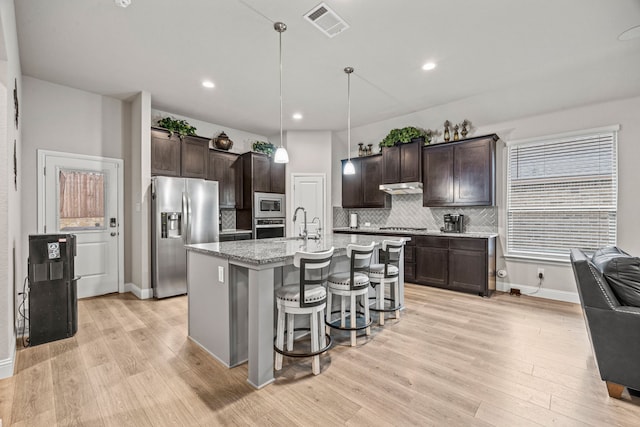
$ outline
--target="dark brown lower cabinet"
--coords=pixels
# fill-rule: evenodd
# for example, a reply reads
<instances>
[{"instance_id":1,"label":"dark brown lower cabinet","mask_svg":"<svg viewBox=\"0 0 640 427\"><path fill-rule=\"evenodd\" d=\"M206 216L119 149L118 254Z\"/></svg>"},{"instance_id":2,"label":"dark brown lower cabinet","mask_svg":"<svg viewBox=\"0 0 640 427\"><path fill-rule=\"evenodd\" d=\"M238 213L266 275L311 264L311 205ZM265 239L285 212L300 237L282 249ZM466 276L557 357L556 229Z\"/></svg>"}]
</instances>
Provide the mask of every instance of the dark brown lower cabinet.
<instances>
[{"instance_id":1,"label":"dark brown lower cabinet","mask_svg":"<svg viewBox=\"0 0 640 427\"><path fill-rule=\"evenodd\" d=\"M489 296L495 289L495 238L440 237L426 236L416 236L416 273L415 282L421 284L476 294L483 296Z\"/></svg>"}]
</instances>

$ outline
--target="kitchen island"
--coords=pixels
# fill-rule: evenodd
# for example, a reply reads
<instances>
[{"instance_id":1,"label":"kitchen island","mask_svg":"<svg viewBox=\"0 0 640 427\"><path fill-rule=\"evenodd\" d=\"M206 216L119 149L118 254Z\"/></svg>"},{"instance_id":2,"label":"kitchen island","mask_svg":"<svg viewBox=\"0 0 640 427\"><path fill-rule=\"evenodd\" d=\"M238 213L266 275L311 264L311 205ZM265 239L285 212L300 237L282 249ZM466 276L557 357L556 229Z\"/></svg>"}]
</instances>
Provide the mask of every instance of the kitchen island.
<instances>
[{"instance_id":1,"label":"kitchen island","mask_svg":"<svg viewBox=\"0 0 640 427\"><path fill-rule=\"evenodd\" d=\"M346 247L350 244L367 245L373 242L379 247L388 236L337 234L327 234L316 240L304 240L293 238L280 238L187 245L187 265L189 337L229 368L248 361L248 382L256 388L260 388L274 381L273 363L274 317L274 288L297 282L298 276L292 262L296 251L323 251L334 247L334 260L331 267L333 271L348 271L349 266L346 256ZM404 302L404 272L401 252L399 301L402 306Z\"/></svg>"}]
</instances>

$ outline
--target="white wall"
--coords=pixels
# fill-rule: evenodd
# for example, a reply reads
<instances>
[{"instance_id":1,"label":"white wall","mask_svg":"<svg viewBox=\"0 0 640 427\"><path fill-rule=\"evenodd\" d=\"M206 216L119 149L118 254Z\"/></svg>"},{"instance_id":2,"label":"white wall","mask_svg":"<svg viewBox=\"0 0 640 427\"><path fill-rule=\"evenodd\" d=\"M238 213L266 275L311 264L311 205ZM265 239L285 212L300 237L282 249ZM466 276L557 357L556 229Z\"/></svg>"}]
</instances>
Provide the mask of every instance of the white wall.
<instances>
[{"instance_id":1,"label":"white wall","mask_svg":"<svg viewBox=\"0 0 640 427\"><path fill-rule=\"evenodd\" d=\"M475 123L470 136L497 133L503 141L517 140L615 124L622 125L618 137L619 177L618 214L618 245L632 254L640 255L640 223L637 219L637 213L640 209L640 199L637 194L637 184L640 180L640 170L637 165L640 154L640 121L637 116L640 109L640 97L636 97L563 110L538 116L525 117L515 120L491 123ZM542 290L536 295L553 298L577 301L577 292L570 265L566 263L547 263L504 259L502 255L506 237L505 222L505 177L504 144L500 143L498 147L497 203L499 207L499 248L498 268L505 268L508 273L507 279L498 281L498 286L504 289L514 286L529 290L538 286L537 271L539 267L546 269ZM476 109L477 100L470 100L468 104L462 101L352 129L352 157L358 142L373 143L377 153L377 144L391 129L409 125L442 130L442 124L448 115L452 121L462 121L466 111ZM332 138L333 152L333 184L332 189L333 205L341 206L341 182L340 159L346 158L346 131L334 133Z\"/></svg>"},{"instance_id":2,"label":"white wall","mask_svg":"<svg viewBox=\"0 0 640 427\"><path fill-rule=\"evenodd\" d=\"M21 221L21 213L20 198L23 191L22 181L19 175L17 190L14 184L14 140L16 143L16 152L19 163L22 156L22 145L21 130L25 121L20 117L18 130L15 126L13 91L16 85L20 108L19 118L23 111L23 93L19 53L15 20L14 0L0 0L0 156L0 379L13 375L16 342L14 313L16 296L15 288L21 288L22 282L21 262L22 240L20 235Z\"/></svg>"},{"instance_id":3,"label":"white wall","mask_svg":"<svg viewBox=\"0 0 640 427\"><path fill-rule=\"evenodd\" d=\"M130 105L122 101L25 76L23 80L23 154L21 164L21 178L25 195L21 201L23 217L21 238L22 242L26 242L29 234L38 233L37 214L37 149L44 149L56 151L123 159L125 164L125 183L129 175L127 169L130 162ZM28 247L24 244L20 258L22 267L22 278L26 274L24 268L28 254ZM125 213L129 209L127 201L125 201ZM125 215L124 224L127 230Z\"/></svg>"},{"instance_id":4,"label":"white wall","mask_svg":"<svg viewBox=\"0 0 640 427\"><path fill-rule=\"evenodd\" d=\"M332 206L330 192L332 185L332 137L330 131L287 131L285 137L289 160L286 169L286 191L287 216L286 220L287 228L287 235L291 236L295 234L292 225L291 211L293 200L291 190L292 181L291 175L297 173L303 173L324 174L326 178L325 184L327 193L327 198L325 202L325 214L326 220L322 225L325 230L332 230Z\"/></svg>"}]
</instances>

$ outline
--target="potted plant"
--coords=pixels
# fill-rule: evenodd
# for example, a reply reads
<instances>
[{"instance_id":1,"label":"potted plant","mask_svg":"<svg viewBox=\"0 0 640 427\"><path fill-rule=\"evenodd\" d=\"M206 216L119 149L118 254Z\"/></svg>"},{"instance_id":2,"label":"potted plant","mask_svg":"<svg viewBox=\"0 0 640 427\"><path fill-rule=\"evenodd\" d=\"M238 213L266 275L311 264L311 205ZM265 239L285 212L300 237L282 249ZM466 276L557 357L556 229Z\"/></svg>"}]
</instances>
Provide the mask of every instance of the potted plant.
<instances>
[{"instance_id":1,"label":"potted plant","mask_svg":"<svg viewBox=\"0 0 640 427\"><path fill-rule=\"evenodd\" d=\"M178 134L181 139L185 136L196 136L196 128L190 125L187 121L174 119L170 117L166 117L157 121L157 125L161 127L166 129L169 131L169 135L172 136L174 132Z\"/></svg>"},{"instance_id":2,"label":"potted plant","mask_svg":"<svg viewBox=\"0 0 640 427\"><path fill-rule=\"evenodd\" d=\"M255 152L263 153L268 155L270 158L272 155L275 151L275 147L272 143L268 142L260 141L255 141L252 145L252 150Z\"/></svg>"},{"instance_id":3,"label":"potted plant","mask_svg":"<svg viewBox=\"0 0 640 427\"><path fill-rule=\"evenodd\" d=\"M408 126L401 129L392 129L386 137L380 142L380 147L391 147L398 144L402 143L406 143L419 141L426 142L427 140L427 133L422 129L412 126Z\"/></svg>"}]
</instances>

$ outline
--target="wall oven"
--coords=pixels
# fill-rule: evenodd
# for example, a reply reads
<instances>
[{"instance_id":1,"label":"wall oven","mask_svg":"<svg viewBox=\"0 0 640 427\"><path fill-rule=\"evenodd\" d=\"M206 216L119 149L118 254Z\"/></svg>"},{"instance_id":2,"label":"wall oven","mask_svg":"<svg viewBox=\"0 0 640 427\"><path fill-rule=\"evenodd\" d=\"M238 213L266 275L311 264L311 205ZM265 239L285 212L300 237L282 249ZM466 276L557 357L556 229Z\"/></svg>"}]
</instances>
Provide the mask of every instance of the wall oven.
<instances>
[{"instance_id":1,"label":"wall oven","mask_svg":"<svg viewBox=\"0 0 640 427\"><path fill-rule=\"evenodd\" d=\"M285 236L285 218L273 218L271 219L254 219L254 233L255 239L276 238Z\"/></svg>"},{"instance_id":2,"label":"wall oven","mask_svg":"<svg viewBox=\"0 0 640 427\"><path fill-rule=\"evenodd\" d=\"M254 196L253 215L254 219L265 218L280 218L284 219L286 215L285 212L285 195L277 193L265 193L255 192Z\"/></svg>"}]
</instances>

